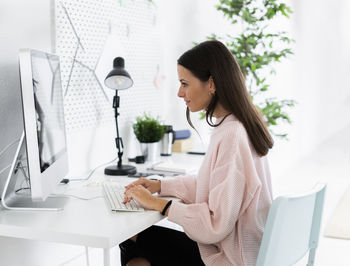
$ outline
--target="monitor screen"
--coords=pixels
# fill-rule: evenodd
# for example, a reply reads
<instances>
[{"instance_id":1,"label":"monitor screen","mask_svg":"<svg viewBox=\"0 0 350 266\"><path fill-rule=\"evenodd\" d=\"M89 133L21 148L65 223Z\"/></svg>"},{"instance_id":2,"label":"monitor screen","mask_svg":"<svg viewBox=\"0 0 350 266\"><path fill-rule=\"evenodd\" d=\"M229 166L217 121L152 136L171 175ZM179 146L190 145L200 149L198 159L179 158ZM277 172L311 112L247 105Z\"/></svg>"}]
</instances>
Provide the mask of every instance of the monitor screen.
<instances>
[{"instance_id":1,"label":"monitor screen","mask_svg":"<svg viewBox=\"0 0 350 266\"><path fill-rule=\"evenodd\" d=\"M68 158L64 117L63 91L61 86L60 61L58 56L40 51L28 49L21 49L19 53L20 73L24 128L30 184L31 197L36 200L46 200L49 194L53 192L58 183L63 179L68 172Z\"/></svg>"},{"instance_id":2,"label":"monitor screen","mask_svg":"<svg viewBox=\"0 0 350 266\"><path fill-rule=\"evenodd\" d=\"M40 170L43 172L66 152L65 124L64 120L63 99L60 72L59 57L45 54L32 53L32 77L34 97L36 124L38 144L38 151L40 163Z\"/></svg>"}]
</instances>

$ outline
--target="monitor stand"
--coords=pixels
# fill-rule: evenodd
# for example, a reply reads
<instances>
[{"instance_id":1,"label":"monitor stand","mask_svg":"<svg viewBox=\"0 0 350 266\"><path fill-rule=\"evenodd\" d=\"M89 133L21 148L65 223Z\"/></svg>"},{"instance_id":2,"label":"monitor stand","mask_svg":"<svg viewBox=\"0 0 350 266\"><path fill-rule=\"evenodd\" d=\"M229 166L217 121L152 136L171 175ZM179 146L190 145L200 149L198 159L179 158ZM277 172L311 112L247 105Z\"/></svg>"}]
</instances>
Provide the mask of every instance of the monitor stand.
<instances>
[{"instance_id":1,"label":"monitor stand","mask_svg":"<svg viewBox=\"0 0 350 266\"><path fill-rule=\"evenodd\" d=\"M1 202L4 208L9 210L44 211L57 211L62 210L68 198L54 198L49 197L44 201L33 201L31 197L30 184L28 169L25 136L24 132L23 132L18 145L13 162L12 162L8 176L4 186L1 198Z\"/></svg>"}]
</instances>

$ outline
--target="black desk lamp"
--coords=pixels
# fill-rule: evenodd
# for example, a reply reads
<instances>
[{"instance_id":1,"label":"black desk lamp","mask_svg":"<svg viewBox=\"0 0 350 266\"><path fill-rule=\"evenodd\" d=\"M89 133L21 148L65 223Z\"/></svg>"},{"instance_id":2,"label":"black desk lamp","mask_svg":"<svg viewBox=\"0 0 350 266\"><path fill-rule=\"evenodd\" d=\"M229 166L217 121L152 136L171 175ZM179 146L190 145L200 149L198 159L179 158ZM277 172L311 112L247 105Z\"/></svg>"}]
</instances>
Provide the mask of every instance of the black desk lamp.
<instances>
[{"instance_id":1,"label":"black desk lamp","mask_svg":"<svg viewBox=\"0 0 350 266\"><path fill-rule=\"evenodd\" d=\"M122 165L122 158L124 146L123 145L122 139L119 135L118 122L118 109L120 101L120 97L118 95L118 90L122 90L127 89L133 85L133 81L130 76L128 72L124 68L124 59L121 57L116 57L113 62L113 69L107 76L104 81L104 82L107 87L115 90L115 95L113 99L113 107L115 110L115 114L116 128L117 136L115 140L118 151L118 164L109 166L105 168L104 173L107 175L121 175L136 174L136 167L128 165Z\"/></svg>"}]
</instances>

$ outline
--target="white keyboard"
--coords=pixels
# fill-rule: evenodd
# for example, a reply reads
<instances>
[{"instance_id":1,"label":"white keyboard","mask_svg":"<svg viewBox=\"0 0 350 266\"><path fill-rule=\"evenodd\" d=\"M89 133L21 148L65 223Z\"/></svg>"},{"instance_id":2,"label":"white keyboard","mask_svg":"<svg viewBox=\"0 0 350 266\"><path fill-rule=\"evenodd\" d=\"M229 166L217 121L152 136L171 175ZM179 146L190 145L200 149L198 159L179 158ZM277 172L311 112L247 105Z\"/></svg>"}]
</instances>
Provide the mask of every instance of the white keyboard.
<instances>
[{"instance_id":1,"label":"white keyboard","mask_svg":"<svg viewBox=\"0 0 350 266\"><path fill-rule=\"evenodd\" d=\"M102 183L102 186L104 191L106 195L105 199L106 198L110 206L109 206L112 211L145 211L143 210L145 209L140 206L132 199L129 203L123 204L124 199L124 195L125 187L120 184L116 182L107 181Z\"/></svg>"}]
</instances>

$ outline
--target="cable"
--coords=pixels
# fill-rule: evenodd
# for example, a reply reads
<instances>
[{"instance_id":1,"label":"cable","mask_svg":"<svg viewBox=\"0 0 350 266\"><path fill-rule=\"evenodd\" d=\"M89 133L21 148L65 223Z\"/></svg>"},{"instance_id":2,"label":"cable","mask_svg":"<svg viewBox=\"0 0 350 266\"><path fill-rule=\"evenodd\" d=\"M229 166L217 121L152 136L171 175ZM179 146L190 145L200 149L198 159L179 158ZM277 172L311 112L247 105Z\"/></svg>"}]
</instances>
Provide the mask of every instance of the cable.
<instances>
[{"instance_id":1,"label":"cable","mask_svg":"<svg viewBox=\"0 0 350 266\"><path fill-rule=\"evenodd\" d=\"M1 170L0 169L0 174L1 174L10 167L11 167L12 164L10 164L8 165Z\"/></svg>"},{"instance_id":2,"label":"cable","mask_svg":"<svg viewBox=\"0 0 350 266\"><path fill-rule=\"evenodd\" d=\"M74 195L68 194L50 194L52 195L48 197L54 198L61 197L69 198L69 197L81 200L92 200L100 198L104 198L103 196L99 196L90 198L86 198L80 197ZM78 179L70 179L70 181L85 181L89 180L92 175L96 170L104 165L109 164L115 161L115 160L119 158L117 157L112 160L108 162L102 164L98 166L90 172L90 173L86 178ZM31 189L28 187L23 187L18 189L14 192L16 193L20 192L22 190ZM12 165L10 164L0 171L0 174ZM22 181L22 183L21 186L23 183ZM26 181L25 179L24 181Z\"/></svg>"},{"instance_id":3,"label":"cable","mask_svg":"<svg viewBox=\"0 0 350 266\"><path fill-rule=\"evenodd\" d=\"M8 165L1 170L0 171L0 175L6 170L12 166L12 164L10 164ZM16 191L14 192L16 193L21 190L23 189L21 187L21 189L19 189ZM25 189L27 188L23 188L24 189ZM1 201L1 197L0 199Z\"/></svg>"},{"instance_id":4,"label":"cable","mask_svg":"<svg viewBox=\"0 0 350 266\"><path fill-rule=\"evenodd\" d=\"M13 145L21 140L20 139L19 137L18 139L17 139L13 141L4 148L0 153L0 159L1 157L7 150L8 149Z\"/></svg>"},{"instance_id":5,"label":"cable","mask_svg":"<svg viewBox=\"0 0 350 266\"><path fill-rule=\"evenodd\" d=\"M106 163L104 163L98 166L90 172L90 173L86 178L76 179L70 179L70 181L85 181L89 180L93 173L99 168L107 164L109 164L113 162L117 159L119 158L117 157L113 159L113 160Z\"/></svg>"},{"instance_id":6,"label":"cable","mask_svg":"<svg viewBox=\"0 0 350 266\"><path fill-rule=\"evenodd\" d=\"M96 199L100 198L104 198L103 196L99 196L90 198L86 198L80 197L74 195L68 194L50 194L49 198L58 198L62 197L65 198L69 198L69 197L81 200L85 200L87 201Z\"/></svg>"},{"instance_id":7,"label":"cable","mask_svg":"<svg viewBox=\"0 0 350 266\"><path fill-rule=\"evenodd\" d=\"M75 195L69 194L50 194L49 197L52 198L71 198L69 197L81 200L87 200L85 201L92 200L100 198L104 198L103 196L99 196L88 198L79 197ZM15 191L15 193L17 193L22 190L26 190L31 188L27 187L23 187L25 188L20 188Z\"/></svg>"},{"instance_id":8,"label":"cable","mask_svg":"<svg viewBox=\"0 0 350 266\"><path fill-rule=\"evenodd\" d=\"M17 193L22 190L26 190L31 188L29 187L22 187L24 188L20 188L16 190L15 189L15 193Z\"/></svg>"},{"instance_id":9,"label":"cable","mask_svg":"<svg viewBox=\"0 0 350 266\"><path fill-rule=\"evenodd\" d=\"M104 198L103 196L99 196L90 198L86 198L80 197L74 195L68 194L52 194L48 197L55 198L60 197L69 198L69 197L81 200L93 200L99 198ZM78 179L70 179L70 181L85 181L89 180L93 173L100 167L107 164L114 162L114 161L119 158L117 157L112 160L106 163L104 163L98 166L90 172L90 173L86 178ZM21 188L18 189L14 192L16 193L20 192L22 190L26 190L31 188L29 187L21 187ZM12 165L10 164L2 170L1 169L0 173L5 170ZM20 185L22 186L23 184L26 180L23 180L22 184Z\"/></svg>"}]
</instances>

